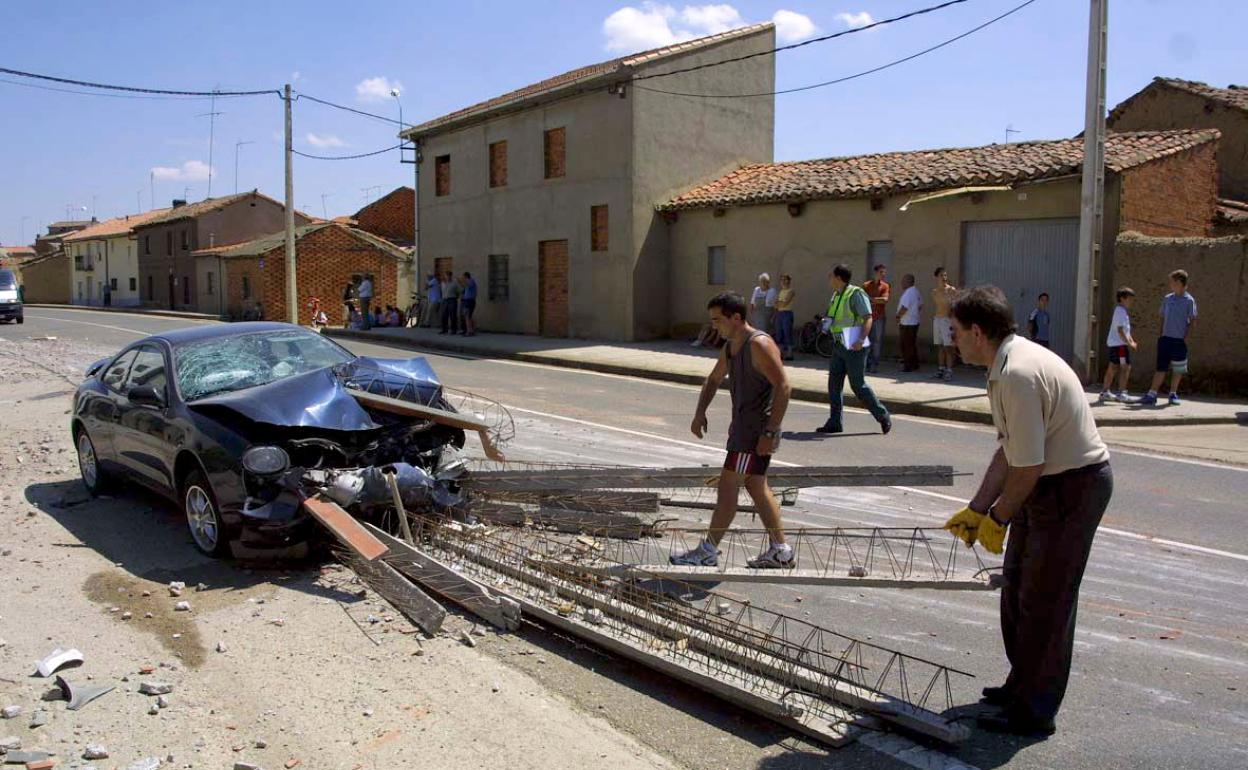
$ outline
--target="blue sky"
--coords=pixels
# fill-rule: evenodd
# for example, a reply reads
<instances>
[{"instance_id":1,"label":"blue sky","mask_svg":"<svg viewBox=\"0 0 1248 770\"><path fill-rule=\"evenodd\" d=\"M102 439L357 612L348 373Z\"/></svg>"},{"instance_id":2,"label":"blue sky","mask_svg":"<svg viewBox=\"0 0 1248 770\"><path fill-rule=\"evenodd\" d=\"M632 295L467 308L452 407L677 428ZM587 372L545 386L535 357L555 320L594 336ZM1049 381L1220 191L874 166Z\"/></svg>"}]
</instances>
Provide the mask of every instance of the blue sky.
<instances>
[{"instance_id":1,"label":"blue sky","mask_svg":"<svg viewBox=\"0 0 1248 770\"><path fill-rule=\"evenodd\" d=\"M79 79L161 88L207 90L278 88L284 83L324 99L395 117L399 106L385 94L397 83L407 122L432 117L562 71L614 56L621 50L776 17L787 37L825 33L934 4L936 0L739 0L721 4L572 1L544 2L461 0L455 3L216 0L209 3L6 0L0 6L0 66ZM776 98L776 159L785 160L914 148L976 145L1002 141L1010 124L1014 141L1069 136L1082 129L1087 0L1039 0L1007 20L912 63L841 85ZM150 207L152 169L158 206L184 194L200 200L208 193L209 101L128 99L63 93L15 85L16 78L0 74L0 245L32 240L36 229L67 216L115 216ZM1248 2L1218 0L1111 0L1108 92L1111 105L1144 86L1155 74L1221 84L1245 81L1242 31L1248 27ZM778 55L777 82L782 89L827 80L890 61L954 36L1022 2L1018 0L971 0L945 11ZM236 142L254 142L239 148L238 186L282 197L281 103L275 96L216 100L213 196L233 192ZM296 205L315 215L353 213L370 197L412 181L412 166L399 164L397 152L362 160L331 162L295 159ZM377 150L395 142L392 126L303 100L294 109L296 148L310 153L345 154Z\"/></svg>"}]
</instances>

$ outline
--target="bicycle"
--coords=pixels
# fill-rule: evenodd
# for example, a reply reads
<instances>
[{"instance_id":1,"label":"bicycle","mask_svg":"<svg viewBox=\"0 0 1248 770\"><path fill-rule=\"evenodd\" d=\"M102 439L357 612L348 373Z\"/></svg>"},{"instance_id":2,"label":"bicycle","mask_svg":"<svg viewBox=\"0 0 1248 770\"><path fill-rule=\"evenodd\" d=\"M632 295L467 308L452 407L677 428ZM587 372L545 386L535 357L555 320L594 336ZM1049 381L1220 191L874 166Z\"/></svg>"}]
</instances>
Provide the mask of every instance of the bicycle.
<instances>
[{"instance_id":1,"label":"bicycle","mask_svg":"<svg viewBox=\"0 0 1248 770\"><path fill-rule=\"evenodd\" d=\"M407 308L405 318L405 328L420 327L426 301L424 296L418 292L414 292L411 296L412 301Z\"/></svg>"},{"instance_id":2,"label":"bicycle","mask_svg":"<svg viewBox=\"0 0 1248 770\"><path fill-rule=\"evenodd\" d=\"M807 322L802 328L798 341L800 350L805 353L813 353L825 358L831 358L834 352L834 335L825 329L826 316L815 315L812 321Z\"/></svg>"}]
</instances>

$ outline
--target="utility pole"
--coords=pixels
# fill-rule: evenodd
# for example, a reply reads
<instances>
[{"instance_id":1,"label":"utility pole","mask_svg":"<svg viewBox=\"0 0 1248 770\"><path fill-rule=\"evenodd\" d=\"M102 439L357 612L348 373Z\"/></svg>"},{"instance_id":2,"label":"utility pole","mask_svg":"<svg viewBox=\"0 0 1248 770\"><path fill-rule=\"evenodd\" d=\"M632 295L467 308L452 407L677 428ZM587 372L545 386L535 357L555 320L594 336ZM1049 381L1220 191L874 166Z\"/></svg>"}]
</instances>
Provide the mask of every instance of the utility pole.
<instances>
[{"instance_id":1,"label":"utility pole","mask_svg":"<svg viewBox=\"0 0 1248 770\"><path fill-rule=\"evenodd\" d=\"M1090 0L1087 76L1085 104L1084 159L1083 165L1075 308L1074 341L1074 367L1085 383L1095 378L1098 370L1097 357L1100 263L1102 255L1104 184L1106 56L1108 0Z\"/></svg>"},{"instance_id":2,"label":"utility pole","mask_svg":"<svg viewBox=\"0 0 1248 770\"><path fill-rule=\"evenodd\" d=\"M323 216L325 220L329 219L327 214L326 201L327 198L332 196L335 193L322 193L320 197L321 197Z\"/></svg>"},{"instance_id":3,"label":"utility pole","mask_svg":"<svg viewBox=\"0 0 1248 770\"><path fill-rule=\"evenodd\" d=\"M142 189L136 191L136 203L137 207L136 209L136 213L142 213L143 210L141 202L141 197Z\"/></svg>"},{"instance_id":4,"label":"utility pole","mask_svg":"<svg viewBox=\"0 0 1248 770\"><path fill-rule=\"evenodd\" d=\"M238 194L239 166L239 149L245 145L254 143L254 141L237 141L235 147L234 181L234 193Z\"/></svg>"},{"instance_id":5,"label":"utility pole","mask_svg":"<svg viewBox=\"0 0 1248 770\"><path fill-rule=\"evenodd\" d=\"M286 84L284 88L285 160L285 255L286 303L290 323L298 325L298 307L294 229L293 143L291 86Z\"/></svg>"},{"instance_id":6,"label":"utility pole","mask_svg":"<svg viewBox=\"0 0 1248 770\"><path fill-rule=\"evenodd\" d=\"M213 172L213 157L215 133L215 117L224 114L215 110L215 88L210 105L210 112L196 116L196 117L210 117L210 139L209 148L208 179L206 199L211 197L211 188Z\"/></svg>"},{"instance_id":7,"label":"utility pole","mask_svg":"<svg viewBox=\"0 0 1248 770\"><path fill-rule=\"evenodd\" d=\"M154 171L149 172L149 183L150 189L149 202L152 208L155 209L154 180Z\"/></svg>"}]
</instances>

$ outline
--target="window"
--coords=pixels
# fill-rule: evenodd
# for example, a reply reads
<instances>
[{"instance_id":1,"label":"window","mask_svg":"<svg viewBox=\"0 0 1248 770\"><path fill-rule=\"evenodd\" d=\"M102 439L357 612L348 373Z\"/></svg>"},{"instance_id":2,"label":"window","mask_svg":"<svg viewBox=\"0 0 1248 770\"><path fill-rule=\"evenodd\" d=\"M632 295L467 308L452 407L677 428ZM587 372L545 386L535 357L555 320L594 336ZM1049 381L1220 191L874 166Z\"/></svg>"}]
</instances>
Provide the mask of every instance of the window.
<instances>
[{"instance_id":1,"label":"window","mask_svg":"<svg viewBox=\"0 0 1248 770\"><path fill-rule=\"evenodd\" d=\"M182 229L180 234L181 248L184 251L189 248L188 232L186 229Z\"/></svg>"},{"instance_id":2,"label":"window","mask_svg":"<svg viewBox=\"0 0 1248 770\"><path fill-rule=\"evenodd\" d=\"M564 126L544 131L544 175L546 179L563 178L566 172L566 135Z\"/></svg>"},{"instance_id":3,"label":"window","mask_svg":"<svg viewBox=\"0 0 1248 770\"><path fill-rule=\"evenodd\" d=\"M110 291L118 291L118 279L114 278L110 278L109 285L110 283Z\"/></svg>"},{"instance_id":4,"label":"window","mask_svg":"<svg viewBox=\"0 0 1248 770\"><path fill-rule=\"evenodd\" d=\"M183 305L190 305L191 301L190 296L190 282L188 276L183 276Z\"/></svg>"},{"instance_id":5,"label":"window","mask_svg":"<svg viewBox=\"0 0 1248 770\"><path fill-rule=\"evenodd\" d=\"M251 299L251 288L249 276L245 275L242 278L242 293L243 299Z\"/></svg>"},{"instance_id":6,"label":"window","mask_svg":"<svg viewBox=\"0 0 1248 770\"><path fill-rule=\"evenodd\" d=\"M591 206L591 251L608 251L608 205L603 205Z\"/></svg>"},{"instance_id":7,"label":"window","mask_svg":"<svg viewBox=\"0 0 1248 770\"><path fill-rule=\"evenodd\" d=\"M159 349L149 344L138 349L137 354L130 369L123 392L128 392L132 388L138 386L152 386L160 395L165 396L167 382L163 355Z\"/></svg>"},{"instance_id":8,"label":"window","mask_svg":"<svg viewBox=\"0 0 1248 770\"><path fill-rule=\"evenodd\" d=\"M207 295L213 295L214 291L214 273L208 272L206 275L207 282L206 283L206 291Z\"/></svg>"},{"instance_id":9,"label":"window","mask_svg":"<svg viewBox=\"0 0 1248 770\"><path fill-rule=\"evenodd\" d=\"M131 363L137 354L137 350L132 349L121 354L109 365L105 368L101 380L105 386L118 391L125 379Z\"/></svg>"},{"instance_id":10,"label":"window","mask_svg":"<svg viewBox=\"0 0 1248 770\"><path fill-rule=\"evenodd\" d=\"M435 196L446 196L450 194L451 186L451 174L450 155L442 155L435 158Z\"/></svg>"},{"instance_id":11,"label":"window","mask_svg":"<svg viewBox=\"0 0 1248 770\"><path fill-rule=\"evenodd\" d=\"M435 258L435 272L439 279L445 278L445 273L450 272L453 274L454 268L453 257L442 257L440 258Z\"/></svg>"},{"instance_id":12,"label":"window","mask_svg":"<svg viewBox=\"0 0 1248 770\"><path fill-rule=\"evenodd\" d=\"M151 255L151 235L144 235L144 251L145 255Z\"/></svg>"},{"instance_id":13,"label":"window","mask_svg":"<svg viewBox=\"0 0 1248 770\"><path fill-rule=\"evenodd\" d=\"M505 140L489 144L489 186L493 188L506 186L508 169L507 164L507 144Z\"/></svg>"},{"instance_id":14,"label":"window","mask_svg":"<svg viewBox=\"0 0 1248 770\"><path fill-rule=\"evenodd\" d=\"M726 246L712 246L708 248L707 261L707 283L711 285L723 285L727 283L726 272Z\"/></svg>"},{"instance_id":15,"label":"window","mask_svg":"<svg viewBox=\"0 0 1248 770\"><path fill-rule=\"evenodd\" d=\"M488 297L490 301L507 301L509 297L509 255L489 255L488 264Z\"/></svg>"},{"instance_id":16,"label":"window","mask_svg":"<svg viewBox=\"0 0 1248 770\"><path fill-rule=\"evenodd\" d=\"M173 252L173 234L171 230L166 232L166 250L168 255L172 256Z\"/></svg>"},{"instance_id":17,"label":"window","mask_svg":"<svg viewBox=\"0 0 1248 770\"><path fill-rule=\"evenodd\" d=\"M129 290L133 292L137 290L137 277L129 277Z\"/></svg>"},{"instance_id":18,"label":"window","mask_svg":"<svg viewBox=\"0 0 1248 770\"><path fill-rule=\"evenodd\" d=\"M153 276L149 274L147 284L147 301L154 301L153 280Z\"/></svg>"}]
</instances>

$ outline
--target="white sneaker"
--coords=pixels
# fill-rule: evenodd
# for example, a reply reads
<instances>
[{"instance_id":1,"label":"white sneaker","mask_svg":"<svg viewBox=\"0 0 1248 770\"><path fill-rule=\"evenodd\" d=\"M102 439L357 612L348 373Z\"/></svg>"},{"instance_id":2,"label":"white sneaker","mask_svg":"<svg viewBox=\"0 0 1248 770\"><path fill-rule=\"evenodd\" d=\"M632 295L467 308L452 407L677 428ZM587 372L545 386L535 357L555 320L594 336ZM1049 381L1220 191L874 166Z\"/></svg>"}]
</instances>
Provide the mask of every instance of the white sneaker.
<instances>
[{"instance_id":1,"label":"white sneaker","mask_svg":"<svg viewBox=\"0 0 1248 770\"><path fill-rule=\"evenodd\" d=\"M793 569L796 565L795 553L789 544L772 544L759 556L747 562L748 567L755 569Z\"/></svg>"},{"instance_id":2,"label":"white sneaker","mask_svg":"<svg viewBox=\"0 0 1248 770\"><path fill-rule=\"evenodd\" d=\"M702 540L697 547L683 553L669 556L669 561L672 565L683 566L699 566L714 567L718 565L718 556L720 552L708 540Z\"/></svg>"},{"instance_id":3,"label":"white sneaker","mask_svg":"<svg viewBox=\"0 0 1248 770\"><path fill-rule=\"evenodd\" d=\"M1127 404L1133 404L1138 403L1138 398L1130 396L1126 391L1122 391L1113 395L1113 397L1117 402Z\"/></svg>"},{"instance_id":4,"label":"white sneaker","mask_svg":"<svg viewBox=\"0 0 1248 770\"><path fill-rule=\"evenodd\" d=\"M1109 391L1103 391L1099 393L1098 401L1104 402L1116 399L1116 396Z\"/></svg>"}]
</instances>

